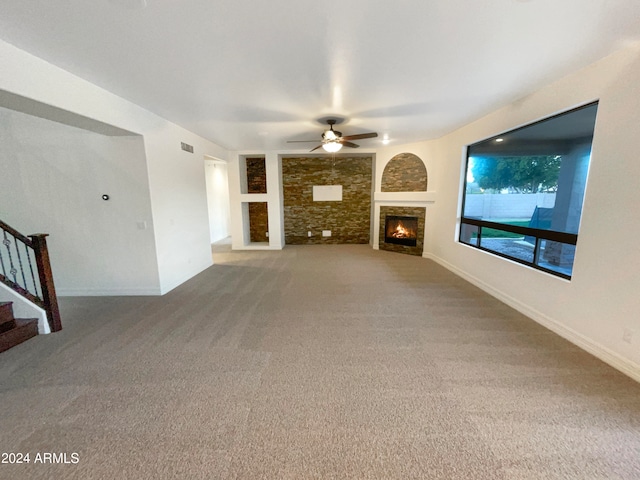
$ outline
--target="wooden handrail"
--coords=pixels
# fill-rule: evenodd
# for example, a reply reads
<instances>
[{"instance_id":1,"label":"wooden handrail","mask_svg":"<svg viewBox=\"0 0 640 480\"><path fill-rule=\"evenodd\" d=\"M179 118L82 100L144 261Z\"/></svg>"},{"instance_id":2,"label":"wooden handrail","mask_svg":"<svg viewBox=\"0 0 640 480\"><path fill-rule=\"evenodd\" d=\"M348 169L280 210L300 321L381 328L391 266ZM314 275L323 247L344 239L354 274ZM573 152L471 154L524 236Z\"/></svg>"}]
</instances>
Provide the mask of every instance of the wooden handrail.
<instances>
[{"instance_id":1,"label":"wooden handrail","mask_svg":"<svg viewBox=\"0 0 640 480\"><path fill-rule=\"evenodd\" d=\"M5 263L1 264L3 271L0 275L0 281L22 296L45 310L51 331L56 332L62 329L60 313L53 278L46 239L49 234L34 234L25 236L4 222L0 220L0 227L4 232L4 240L12 270L10 272L14 277L13 281L6 276ZM16 272L22 272L24 283L29 272L25 272L24 261L17 246L17 240L32 250L37 268L40 293L38 293L35 283L34 273L31 264L31 255L26 252L28 266L34 282L34 292L29 291L31 288L25 284L21 285L16 278ZM11 242L7 234L12 236L16 245L15 250L10 249ZM11 257L16 254L19 265L14 267L14 261Z\"/></svg>"},{"instance_id":2,"label":"wooden handrail","mask_svg":"<svg viewBox=\"0 0 640 480\"><path fill-rule=\"evenodd\" d=\"M33 248L31 239L24 235L19 232L1 220L0 221L0 227L1 229L6 231L16 238L20 240L24 243Z\"/></svg>"}]
</instances>

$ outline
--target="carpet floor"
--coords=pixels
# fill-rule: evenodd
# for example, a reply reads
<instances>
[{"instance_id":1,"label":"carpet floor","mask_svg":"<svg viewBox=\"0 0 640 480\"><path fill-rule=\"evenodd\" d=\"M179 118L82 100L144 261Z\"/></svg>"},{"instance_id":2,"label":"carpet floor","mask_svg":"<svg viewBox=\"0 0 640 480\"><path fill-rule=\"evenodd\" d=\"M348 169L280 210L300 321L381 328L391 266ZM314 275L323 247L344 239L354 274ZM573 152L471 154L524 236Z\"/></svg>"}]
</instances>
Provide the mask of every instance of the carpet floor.
<instances>
[{"instance_id":1,"label":"carpet floor","mask_svg":"<svg viewBox=\"0 0 640 480\"><path fill-rule=\"evenodd\" d=\"M367 245L288 246L282 251L232 251L224 244L214 250L215 265L163 297L62 297L61 306L64 329L54 335L39 336L0 355L0 446L2 479L489 479L640 479L640 385L431 261L423 258L373 250ZM30 463L16 464L12 454L30 454Z\"/></svg>"}]
</instances>

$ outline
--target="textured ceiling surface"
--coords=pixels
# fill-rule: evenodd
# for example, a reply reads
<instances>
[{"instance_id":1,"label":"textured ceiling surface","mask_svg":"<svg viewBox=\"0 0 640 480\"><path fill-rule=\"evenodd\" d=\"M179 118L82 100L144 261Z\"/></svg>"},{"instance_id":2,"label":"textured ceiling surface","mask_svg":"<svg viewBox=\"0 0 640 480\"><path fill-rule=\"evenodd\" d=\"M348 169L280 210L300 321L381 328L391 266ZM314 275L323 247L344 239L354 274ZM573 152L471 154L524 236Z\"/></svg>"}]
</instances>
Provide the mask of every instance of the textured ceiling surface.
<instances>
[{"instance_id":1,"label":"textured ceiling surface","mask_svg":"<svg viewBox=\"0 0 640 480\"><path fill-rule=\"evenodd\" d=\"M308 144L286 144L287 140L319 139L322 128L317 119L333 116L345 118L339 129L346 135L377 131L381 137L358 142L364 147L377 148L384 134L397 144L436 138L615 51L640 42L640 0L397 0L349 0L342 2L320 2L316 0L97 0L0 0L0 38L133 102L231 150L291 150Z\"/></svg>"}]
</instances>

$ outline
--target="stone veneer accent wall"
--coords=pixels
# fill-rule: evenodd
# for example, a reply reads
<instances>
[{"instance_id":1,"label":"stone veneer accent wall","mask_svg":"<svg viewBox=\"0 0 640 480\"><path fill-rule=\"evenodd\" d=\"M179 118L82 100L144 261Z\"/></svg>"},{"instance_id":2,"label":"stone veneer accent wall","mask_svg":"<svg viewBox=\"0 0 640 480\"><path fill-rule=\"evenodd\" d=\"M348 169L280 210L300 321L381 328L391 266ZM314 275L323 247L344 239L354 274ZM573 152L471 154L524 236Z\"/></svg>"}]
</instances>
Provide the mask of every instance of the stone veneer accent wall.
<instances>
[{"instance_id":1,"label":"stone veneer accent wall","mask_svg":"<svg viewBox=\"0 0 640 480\"><path fill-rule=\"evenodd\" d=\"M343 158L318 157L316 158L282 158L282 168L284 203L285 244L331 244L348 243L365 244L370 242L370 226L372 195L372 157ZM342 185L343 201L313 201L313 186ZM331 230L331 237L322 237L322 230ZM312 231L312 236L308 238L307 231Z\"/></svg>"},{"instance_id":2,"label":"stone veneer accent wall","mask_svg":"<svg viewBox=\"0 0 640 480\"><path fill-rule=\"evenodd\" d=\"M427 170L422 160L414 154L408 153L402 153L393 157L386 165L382 175L381 192L400 192L427 191Z\"/></svg>"},{"instance_id":3,"label":"stone veneer accent wall","mask_svg":"<svg viewBox=\"0 0 640 480\"><path fill-rule=\"evenodd\" d=\"M268 230L268 213L267 202L250 202L248 206L249 208L249 218L250 242L268 242L268 238L267 234Z\"/></svg>"},{"instance_id":4,"label":"stone veneer accent wall","mask_svg":"<svg viewBox=\"0 0 640 480\"><path fill-rule=\"evenodd\" d=\"M426 207L412 207L380 206L380 213L379 249L401 253L422 256L424 247L424 234L426 211ZM385 218L387 215L408 216L418 217L418 222L417 243L415 247L403 246L403 245L384 243L385 233Z\"/></svg>"},{"instance_id":5,"label":"stone veneer accent wall","mask_svg":"<svg viewBox=\"0 0 640 480\"><path fill-rule=\"evenodd\" d=\"M266 180L266 169L265 158L260 157L258 158L246 158L247 189L247 193L267 193Z\"/></svg>"}]
</instances>

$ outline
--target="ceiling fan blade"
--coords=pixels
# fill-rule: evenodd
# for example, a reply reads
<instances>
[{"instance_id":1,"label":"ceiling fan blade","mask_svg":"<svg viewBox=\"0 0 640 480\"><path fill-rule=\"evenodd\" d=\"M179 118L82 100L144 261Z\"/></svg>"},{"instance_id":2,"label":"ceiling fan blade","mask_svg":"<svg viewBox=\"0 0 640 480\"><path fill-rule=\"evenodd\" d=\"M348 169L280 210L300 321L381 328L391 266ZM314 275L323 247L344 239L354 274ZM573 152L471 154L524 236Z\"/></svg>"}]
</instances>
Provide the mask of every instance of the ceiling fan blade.
<instances>
[{"instance_id":1,"label":"ceiling fan blade","mask_svg":"<svg viewBox=\"0 0 640 480\"><path fill-rule=\"evenodd\" d=\"M311 150L309 151L312 152L322 147L322 145L323 144L319 145Z\"/></svg>"},{"instance_id":2,"label":"ceiling fan blade","mask_svg":"<svg viewBox=\"0 0 640 480\"><path fill-rule=\"evenodd\" d=\"M347 147L354 148L358 148L359 146L360 145L351 142L345 141L341 141L342 145ZM344 137L343 138L344 140Z\"/></svg>"},{"instance_id":3,"label":"ceiling fan blade","mask_svg":"<svg viewBox=\"0 0 640 480\"><path fill-rule=\"evenodd\" d=\"M287 141L287 143L309 143L314 142L314 143L318 141L317 139L315 140L311 140L293 141Z\"/></svg>"},{"instance_id":4,"label":"ceiling fan blade","mask_svg":"<svg viewBox=\"0 0 640 480\"><path fill-rule=\"evenodd\" d=\"M342 139L345 140L357 140L361 139L374 138L378 136L378 135L379 134L371 132L373 133L369 133L352 135L343 136Z\"/></svg>"}]
</instances>

